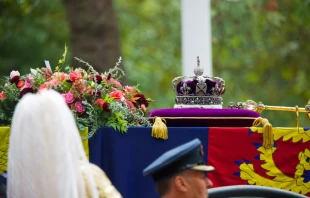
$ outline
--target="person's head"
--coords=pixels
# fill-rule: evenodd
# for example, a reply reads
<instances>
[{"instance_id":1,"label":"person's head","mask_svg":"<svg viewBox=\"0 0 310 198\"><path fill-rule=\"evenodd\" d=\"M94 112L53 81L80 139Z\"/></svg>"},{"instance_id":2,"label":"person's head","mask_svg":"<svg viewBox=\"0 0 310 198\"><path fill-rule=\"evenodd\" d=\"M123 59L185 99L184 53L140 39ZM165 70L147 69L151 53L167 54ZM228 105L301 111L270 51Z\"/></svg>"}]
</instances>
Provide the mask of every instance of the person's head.
<instances>
[{"instance_id":1,"label":"person's head","mask_svg":"<svg viewBox=\"0 0 310 198\"><path fill-rule=\"evenodd\" d=\"M156 189L158 193L161 197L198 198L204 198L208 197L207 189L212 187L212 182L206 177L206 173L214 170L214 167L205 165L203 158L203 153L201 143L198 139L189 142L171 150L167 152L162 155L146 168L145 168L143 172L144 176L151 175L156 185Z\"/></svg>"},{"instance_id":2,"label":"person's head","mask_svg":"<svg viewBox=\"0 0 310 198\"><path fill-rule=\"evenodd\" d=\"M8 197L61 197L85 197L86 191L86 183L90 183L91 191L93 197L98 197L98 194L88 161L85 154L72 112L69 109L63 97L55 91L51 90L44 90L37 94L26 94L17 105L14 112L11 129L9 147L8 170ZM84 173L81 170L81 166L85 167ZM82 174L85 174L85 179Z\"/></svg>"}]
</instances>

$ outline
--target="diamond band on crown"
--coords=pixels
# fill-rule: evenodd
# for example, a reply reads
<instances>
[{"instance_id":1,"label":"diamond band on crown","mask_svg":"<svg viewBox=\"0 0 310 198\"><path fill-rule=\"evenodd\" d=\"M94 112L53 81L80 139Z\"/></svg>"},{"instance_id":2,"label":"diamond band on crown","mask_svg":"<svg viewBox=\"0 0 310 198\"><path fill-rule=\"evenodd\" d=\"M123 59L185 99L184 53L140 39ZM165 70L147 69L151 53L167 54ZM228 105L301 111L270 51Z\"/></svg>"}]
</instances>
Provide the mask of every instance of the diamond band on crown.
<instances>
[{"instance_id":1,"label":"diamond band on crown","mask_svg":"<svg viewBox=\"0 0 310 198\"><path fill-rule=\"evenodd\" d=\"M177 96L176 99L176 104L183 105L222 105L223 102L221 97L211 96Z\"/></svg>"}]
</instances>

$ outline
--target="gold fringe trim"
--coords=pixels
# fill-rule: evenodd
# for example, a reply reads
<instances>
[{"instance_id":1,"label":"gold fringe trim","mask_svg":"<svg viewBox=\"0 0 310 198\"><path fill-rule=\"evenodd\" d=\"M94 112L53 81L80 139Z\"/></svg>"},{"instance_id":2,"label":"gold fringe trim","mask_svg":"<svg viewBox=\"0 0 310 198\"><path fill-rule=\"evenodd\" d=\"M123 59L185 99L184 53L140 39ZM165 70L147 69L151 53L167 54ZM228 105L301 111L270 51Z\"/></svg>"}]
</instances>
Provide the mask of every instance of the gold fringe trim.
<instances>
[{"instance_id":1,"label":"gold fringe trim","mask_svg":"<svg viewBox=\"0 0 310 198\"><path fill-rule=\"evenodd\" d=\"M167 140L168 138L168 129L165 123L166 123L166 120L159 117L155 117L154 119L155 119L154 123L152 127L152 137L156 137L155 138Z\"/></svg>"},{"instance_id":2,"label":"gold fringe trim","mask_svg":"<svg viewBox=\"0 0 310 198\"><path fill-rule=\"evenodd\" d=\"M274 141L274 139L272 129L273 129L272 126L266 118L263 118L259 117L253 122L253 126L256 127L260 125L261 123L263 126L263 147L268 149L273 147Z\"/></svg>"}]
</instances>

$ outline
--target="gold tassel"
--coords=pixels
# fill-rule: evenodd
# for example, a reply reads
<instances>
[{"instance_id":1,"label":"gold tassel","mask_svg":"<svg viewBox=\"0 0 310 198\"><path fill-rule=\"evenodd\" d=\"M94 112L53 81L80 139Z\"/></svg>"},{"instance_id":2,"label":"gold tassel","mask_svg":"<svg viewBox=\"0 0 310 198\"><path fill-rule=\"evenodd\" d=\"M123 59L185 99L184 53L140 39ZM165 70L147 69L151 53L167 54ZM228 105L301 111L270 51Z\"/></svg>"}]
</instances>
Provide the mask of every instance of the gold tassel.
<instances>
[{"instance_id":1,"label":"gold tassel","mask_svg":"<svg viewBox=\"0 0 310 198\"><path fill-rule=\"evenodd\" d=\"M261 124L263 125L263 147L266 148L272 148L274 143L274 139L272 130L272 126L267 119L260 117L253 121L253 126L257 127L258 126Z\"/></svg>"},{"instance_id":2,"label":"gold tassel","mask_svg":"<svg viewBox=\"0 0 310 198\"><path fill-rule=\"evenodd\" d=\"M166 120L164 119L159 118L161 117L155 117L155 119L154 123L152 127L152 137L156 137L155 138L167 140L168 138L168 131L167 127L165 123L166 123Z\"/></svg>"}]
</instances>

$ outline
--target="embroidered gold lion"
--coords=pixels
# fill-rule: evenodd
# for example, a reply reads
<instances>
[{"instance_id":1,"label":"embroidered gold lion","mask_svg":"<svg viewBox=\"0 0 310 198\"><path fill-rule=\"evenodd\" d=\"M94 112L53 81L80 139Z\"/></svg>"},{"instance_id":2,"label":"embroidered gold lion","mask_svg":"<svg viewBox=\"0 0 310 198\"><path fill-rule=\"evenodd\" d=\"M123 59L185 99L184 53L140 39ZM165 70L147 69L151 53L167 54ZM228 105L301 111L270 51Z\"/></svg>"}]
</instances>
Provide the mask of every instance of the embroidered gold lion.
<instances>
[{"instance_id":1,"label":"embroidered gold lion","mask_svg":"<svg viewBox=\"0 0 310 198\"><path fill-rule=\"evenodd\" d=\"M266 162L261 166L267 171L266 174L274 178L273 179L269 179L261 176L255 172L253 165L249 162L245 162L240 164L240 176L243 180L247 180L249 184L254 185L267 186L272 187L279 188L292 191L297 193L306 194L310 192L310 150L306 149L298 154L299 163L296 167L294 178L286 176L281 170L279 170L274 162L273 158L273 154L277 148L274 147L269 149L265 149L264 147L260 146L257 150L261 152L260 159ZM278 138L283 137L283 141L288 141L286 140L292 139L293 142L297 142L301 139L305 142L309 140L309 135L307 130L307 132L302 129L300 130L287 130L279 128L273 132L275 139L280 139ZM261 133L261 131L254 129L253 132Z\"/></svg>"}]
</instances>

